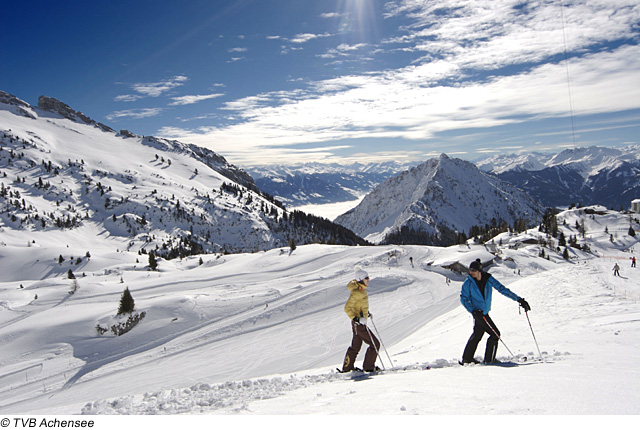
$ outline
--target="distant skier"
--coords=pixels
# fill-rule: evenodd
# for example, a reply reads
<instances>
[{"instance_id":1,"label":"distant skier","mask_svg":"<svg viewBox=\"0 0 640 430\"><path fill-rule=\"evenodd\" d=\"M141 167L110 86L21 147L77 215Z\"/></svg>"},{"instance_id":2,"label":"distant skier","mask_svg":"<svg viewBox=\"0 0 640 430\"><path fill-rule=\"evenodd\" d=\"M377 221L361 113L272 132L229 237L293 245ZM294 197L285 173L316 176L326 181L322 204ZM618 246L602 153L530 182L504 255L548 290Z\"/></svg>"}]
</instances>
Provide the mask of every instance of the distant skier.
<instances>
[{"instance_id":1,"label":"distant skier","mask_svg":"<svg viewBox=\"0 0 640 430\"><path fill-rule=\"evenodd\" d=\"M613 275L616 276L621 276L619 272L620 268L618 264L616 262L613 268Z\"/></svg>"},{"instance_id":2,"label":"distant skier","mask_svg":"<svg viewBox=\"0 0 640 430\"><path fill-rule=\"evenodd\" d=\"M632 260L631 267L634 268L636 267L636 259L634 255L631 260Z\"/></svg>"},{"instance_id":3,"label":"distant skier","mask_svg":"<svg viewBox=\"0 0 640 430\"><path fill-rule=\"evenodd\" d=\"M410 259L411 267L414 268L413 257L411 256L408 258Z\"/></svg>"},{"instance_id":4,"label":"distant skier","mask_svg":"<svg viewBox=\"0 0 640 430\"><path fill-rule=\"evenodd\" d=\"M494 288L503 295L517 302L527 311L531 310L528 303L499 282L489 273L482 271L482 264L476 260L470 264L469 275L463 284L460 296L461 303L474 317L474 327L473 332L467 343L463 353L461 364L472 363L479 363L474 357L477 347L485 332L490 334L485 347L484 363L496 362L496 356L500 333L498 329L488 314L491 308L492 292Z\"/></svg>"},{"instance_id":5,"label":"distant skier","mask_svg":"<svg viewBox=\"0 0 640 430\"><path fill-rule=\"evenodd\" d=\"M344 308L345 311L351 320L352 332L353 335L351 344L346 353L342 368L342 372L348 372L355 369L354 363L364 341L369 346L366 352L363 364L363 370L369 372L377 370L375 364L380 346L380 342L367 327L367 318L370 317L368 298L369 275L363 270L357 270L355 274L355 279L348 283L347 289L350 291L350 296Z\"/></svg>"}]
</instances>

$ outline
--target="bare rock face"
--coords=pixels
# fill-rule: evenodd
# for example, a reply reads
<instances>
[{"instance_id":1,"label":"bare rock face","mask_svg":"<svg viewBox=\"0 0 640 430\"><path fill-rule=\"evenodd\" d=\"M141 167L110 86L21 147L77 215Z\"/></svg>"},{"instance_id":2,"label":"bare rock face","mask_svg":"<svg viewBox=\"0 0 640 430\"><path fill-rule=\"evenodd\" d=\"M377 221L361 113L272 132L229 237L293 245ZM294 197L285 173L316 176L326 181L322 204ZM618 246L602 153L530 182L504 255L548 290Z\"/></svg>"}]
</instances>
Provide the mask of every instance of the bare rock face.
<instances>
[{"instance_id":1,"label":"bare rock face","mask_svg":"<svg viewBox=\"0 0 640 430\"><path fill-rule=\"evenodd\" d=\"M29 117L27 118L35 119L35 115L31 111L31 106L27 103L20 99L4 91L0 91L0 104L4 104L8 105L12 107L14 112L22 116Z\"/></svg>"},{"instance_id":2,"label":"bare rock face","mask_svg":"<svg viewBox=\"0 0 640 430\"><path fill-rule=\"evenodd\" d=\"M121 129L119 133L122 136L130 138L133 138L138 137L135 134L126 129Z\"/></svg>"},{"instance_id":3,"label":"bare rock face","mask_svg":"<svg viewBox=\"0 0 640 430\"><path fill-rule=\"evenodd\" d=\"M58 114L73 121L94 125L107 132L115 132L113 129L101 123L97 122L80 112L74 110L66 104L54 98L45 96L40 96L38 100L38 107L44 110Z\"/></svg>"}]
</instances>

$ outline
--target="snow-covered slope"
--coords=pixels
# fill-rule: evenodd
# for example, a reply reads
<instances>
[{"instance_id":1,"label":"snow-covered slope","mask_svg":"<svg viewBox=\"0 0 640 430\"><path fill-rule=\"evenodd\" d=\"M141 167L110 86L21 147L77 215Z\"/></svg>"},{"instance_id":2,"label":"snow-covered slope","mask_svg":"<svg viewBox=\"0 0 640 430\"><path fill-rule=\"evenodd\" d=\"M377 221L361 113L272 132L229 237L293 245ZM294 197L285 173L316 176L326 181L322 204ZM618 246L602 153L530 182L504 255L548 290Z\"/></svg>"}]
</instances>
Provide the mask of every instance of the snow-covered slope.
<instances>
[{"instance_id":1,"label":"snow-covered slope","mask_svg":"<svg viewBox=\"0 0 640 430\"><path fill-rule=\"evenodd\" d=\"M0 93L0 192L1 227L35 232L56 230L84 229L85 235L98 233L94 240L110 240L116 248L156 253L167 258L199 253L250 251L267 249L288 244L290 239L299 244L318 242L353 244L362 241L343 228L289 212L270 196L258 189L249 175L212 151L175 141L134 135L126 131L117 133L54 99L41 97L37 108L6 93ZM74 257L82 257L88 249L76 251Z\"/></svg>"},{"instance_id":2,"label":"snow-covered slope","mask_svg":"<svg viewBox=\"0 0 640 430\"><path fill-rule=\"evenodd\" d=\"M460 286L465 276L443 268L451 262L495 258L482 246L440 248L417 246L354 247L318 245L238 255L190 257L165 263L161 271L151 272L133 263L137 253L96 247L89 261L83 261L80 271L69 259L60 265L50 257L71 243L87 246L90 239L76 229L54 237L35 232L36 242L29 244L18 230L3 232L0 259L0 409L0 414L338 414L350 415L467 414L640 414L640 395L634 382L640 369L634 358L640 353L640 285L628 259L640 250L637 237L628 236L630 216L597 208L567 211L558 215L560 230L568 237L578 234L578 243L588 243L593 253L571 249L571 260L564 260L554 242L541 259L539 245L513 246L516 242L539 235L536 228L522 235L500 236L499 258L487 270L531 304L530 320L540 349L540 356L526 319L514 302L496 293L491 313L509 350L533 364L512 368L457 365L457 360L471 331L472 319L459 303ZM350 324L342 309L347 298L346 286L357 266L370 273L370 304L374 324L386 348L379 364L396 371L353 382L336 373L350 340ZM98 335L95 326L114 317L123 288L129 287L138 309L147 315L136 328L122 336ZM78 273L76 293L68 294L74 282L62 275L70 266ZM611 276L614 261L622 265L621 278ZM507 361L511 356L501 343L497 357ZM574 225L583 223L587 229L584 239ZM31 270L47 274L36 279L28 276ZM637 216L632 225L640 231Z\"/></svg>"},{"instance_id":3,"label":"snow-covered slope","mask_svg":"<svg viewBox=\"0 0 640 430\"><path fill-rule=\"evenodd\" d=\"M445 235L447 229L459 232L468 232L471 226L481 226L499 223L503 220L512 225L519 219L527 219L531 225L539 220L544 210L542 206L524 192L481 171L471 163L442 154L439 158L435 158L385 181L368 194L357 207L336 218L336 222L345 226L371 242L378 243L382 242L388 234L399 230L404 227L417 231L440 236Z\"/></svg>"}]
</instances>

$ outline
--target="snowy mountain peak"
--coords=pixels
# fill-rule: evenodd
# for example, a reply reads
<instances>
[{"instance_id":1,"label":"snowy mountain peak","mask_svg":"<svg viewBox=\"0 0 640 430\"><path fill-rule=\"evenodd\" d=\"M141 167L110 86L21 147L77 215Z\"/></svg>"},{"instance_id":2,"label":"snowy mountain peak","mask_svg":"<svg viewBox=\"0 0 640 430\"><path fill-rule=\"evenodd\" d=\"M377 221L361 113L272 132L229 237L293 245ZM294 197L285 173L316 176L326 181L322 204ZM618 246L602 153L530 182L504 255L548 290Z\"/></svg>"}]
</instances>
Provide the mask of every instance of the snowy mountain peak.
<instances>
[{"instance_id":1,"label":"snowy mountain peak","mask_svg":"<svg viewBox=\"0 0 640 430\"><path fill-rule=\"evenodd\" d=\"M526 193L494 177L482 172L472 163L443 154L387 180L374 189L357 207L337 218L336 221L371 241L377 243L383 242L388 235L405 229L415 235L425 235L430 243L453 242L457 233L468 231L474 225L485 225L505 221L511 225L521 218L535 223L544 211L543 207Z\"/></svg>"}]
</instances>

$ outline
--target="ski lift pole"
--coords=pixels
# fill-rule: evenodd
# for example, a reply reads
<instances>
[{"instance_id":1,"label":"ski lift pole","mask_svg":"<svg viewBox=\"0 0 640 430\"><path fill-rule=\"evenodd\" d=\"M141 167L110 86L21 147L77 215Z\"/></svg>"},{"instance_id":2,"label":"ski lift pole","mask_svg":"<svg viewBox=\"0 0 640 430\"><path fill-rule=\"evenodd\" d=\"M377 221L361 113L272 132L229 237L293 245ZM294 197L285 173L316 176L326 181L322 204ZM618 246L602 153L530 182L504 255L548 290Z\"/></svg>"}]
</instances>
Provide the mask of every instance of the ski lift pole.
<instances>
[{"instance_id":1,"label":"ski lift pole","mask_svg":"<svg viewBox=\"0 0 640 430\"><path fill-rule=\"evenodd\" d=\"M483 319L488 327L490 327L492 331L508 351L512 356L513 358L517 358L515 356L502 339L501 337L493 327L487 320L485 316L483 314Z\"/></svg>"},{"instance_id":2,"label":"ski lift pole","mask_svg":"<svg viewBox=\"0 0 640 430\"><path fill-rule=\"evenodd\" d=\"M541 361L544 361L543 360L538 343L533 330L530 320L528 316L528 311L525 310L525 314L527 318L531 331L532 335L538 351L540 358Z\"/></svg>"},{"instance_id":3,"label":"ski lift pole","mask_svg":"<svg viewBox=\"0 0 640 430\"><path fill-rule=\"evenodd\" d=\"M390 362L393 371L395 368L391 359L383 342L382 343L382 339L376 326L372 316L370 316L371 321L373 325L379 340L380 340L381 345L383 348Z\"/></svg>"}]
</instances>

